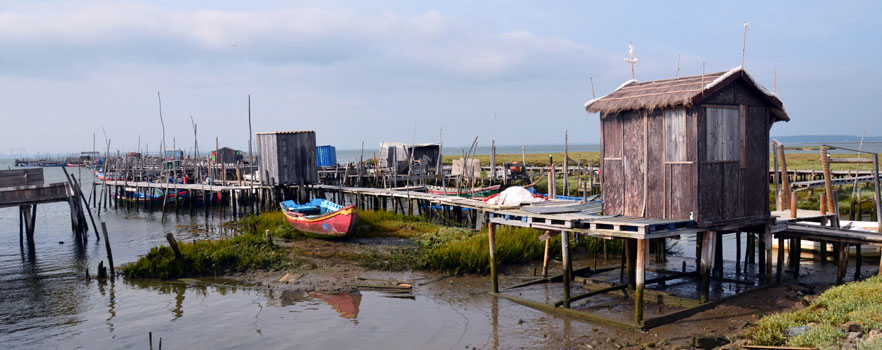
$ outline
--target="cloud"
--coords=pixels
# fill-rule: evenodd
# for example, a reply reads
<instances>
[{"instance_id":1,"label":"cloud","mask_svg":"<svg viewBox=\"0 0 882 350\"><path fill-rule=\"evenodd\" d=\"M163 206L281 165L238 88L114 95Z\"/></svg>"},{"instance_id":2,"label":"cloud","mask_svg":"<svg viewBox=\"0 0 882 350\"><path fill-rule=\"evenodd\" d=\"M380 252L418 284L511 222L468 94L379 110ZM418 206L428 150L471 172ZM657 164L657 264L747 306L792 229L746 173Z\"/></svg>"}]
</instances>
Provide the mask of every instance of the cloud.
<instances>
[{"instance_id":1,"label":"cloud","mask_svg":"<svg viewBox=\"0 0 882 350\"><path fill-rule=\"evenodd\" d=\"M0 12L0 44L6 48L0 54L0 70L13 74L34 75L80 76L117 63L159 64L179 62L226 63L253 63L276 66L301 65L332 65L349 60L369 61L378 60L408 69L425 69L471 77L492 78L513 74L540 60L570 59L587 54L588 48L564 39L543 37L524 31L501 33L484 32L432 10L413 16L404 16L393 12L359 13L344 10L294 9L267 11L232 11L214 10L168 11L142 4L97 2L81 7L44 8L29 13L8 11Z\"/></svg>"}]
</instances>

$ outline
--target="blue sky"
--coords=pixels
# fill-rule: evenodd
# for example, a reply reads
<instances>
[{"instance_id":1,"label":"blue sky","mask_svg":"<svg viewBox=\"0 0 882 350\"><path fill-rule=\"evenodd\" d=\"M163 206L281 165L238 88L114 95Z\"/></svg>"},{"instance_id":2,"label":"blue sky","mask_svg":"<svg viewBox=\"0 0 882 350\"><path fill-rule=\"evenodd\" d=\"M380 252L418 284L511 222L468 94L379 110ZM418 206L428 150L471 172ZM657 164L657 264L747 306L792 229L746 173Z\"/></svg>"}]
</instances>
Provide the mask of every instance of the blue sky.
<instances>
[{"instance_id":1,"label":"blue sky","mask_svg":"<svg viewBox=\"0 0 882 350\"><path fill-rule=\"evenodd\" d=\"M441 128L446 146L467 145L476 135L483 146L493 137L493 114L497 115L498 144L545 144L562 142L565 128L570 130L570 142L594 143L599 141L597 116L585 113L583 105L592 96L588 77L593 77L596 94L602 96L630 78L630 67L624 61L630 40L636 46L638 80L671 78L680 54L680 75L700 74L703 61L708 72L727 70L740 64L743 21L749 22L745 68L771 91L777 69L777 91L793 121L774 126L772 135L881 133L875 129L882 86L882 48L878 45L882 27L879 3L781 2L736 2L438 1L341 2L337 1L189 1L184 4L176 1L4 1L0 6L0 154L22 147L32 153L91 150L93 132L103 144L102 126L112 141L112 149L133 150L146 145L155 150L162 139L155 92L161 91L168 138L187 150L193 142L190 115L196 120L201 148L213 147L216 136L221 144L247 149L247 94L251 94L254 131L316 130L319 144L332 144L340 148L376 148L378 141L410 141L415 131L417 142L437 142Z\"/></svg>"}]
</instances>

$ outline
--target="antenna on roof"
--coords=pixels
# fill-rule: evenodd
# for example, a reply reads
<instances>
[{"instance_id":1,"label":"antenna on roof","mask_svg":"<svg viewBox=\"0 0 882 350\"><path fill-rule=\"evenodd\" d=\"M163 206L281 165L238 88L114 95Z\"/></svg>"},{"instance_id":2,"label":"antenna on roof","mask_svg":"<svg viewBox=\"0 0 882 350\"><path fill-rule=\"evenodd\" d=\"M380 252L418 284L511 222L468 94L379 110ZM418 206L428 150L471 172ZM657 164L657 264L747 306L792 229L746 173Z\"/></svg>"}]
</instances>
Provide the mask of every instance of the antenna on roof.
<instances>
[{"instance_id":1,"label":"antenna on roof","mask_svg":"<svg viewBox=\"0 0 882 350\"><path fill-rule=\"evenodd\" d=\"M595 93L595 91L593 83L593 77L589 77L591 87L592 95L592 99L594 99L596 98Z\"/></svg>"},{"instance_id":2,"label":"antenna on roof","mask_svg":"<svg viewBox=\"0 0 882 350\"><path fill-rule=\"evenodd\" d=\"M749 23L745 21L743 25L744 30L743 39L742 50L741 67L743 70L744 66L744 59L746 43L746 34Z\"/></svg>"},{"instance_id":3,"label":"antenna on roof","mask_svg":"<svg viewBox=\"0 0 882 350\"><path fill-rule=\"evenodd\" d=\"M704 83L705 67L705 63L703 60L702 65L702 71L701 80L702 92L702 96L704 96L704 92L705 88L706 88Z\"/></svg>"},{"instance_id":4,"label":"antenna on roof","mask_svg":"<svg viewBox=\"0 0 882 350\"><path fill-rule=\"evenodd\" d=\"M774 70L773 83L773 93L776 93L777 77L776 69Z\"/></svg>"},{"instance_id":5,"label":"antenna on roof","mask_svg":"<svg viewBox=\"0 0 882 350\"><path fill-rule=\"evenodd\" d=\"M633 43L629 41L629 58L625 58L624 60L626 63L630 63L631 67L632 77L632 79L635 79L634 64L638 62L638 58L634 55L634 48Z\"/></svg>"},{"instance_id":6,"label":"antenna on roof","mask_svg":"<svg viewBox=\"0 0 882 350\"><path fill-rule=\"evenodd\" d=\"M677 78L678 77L680 61L680 53L678 53L677 63L675 73L675 78Z\"/></svg>"}]
</instances>

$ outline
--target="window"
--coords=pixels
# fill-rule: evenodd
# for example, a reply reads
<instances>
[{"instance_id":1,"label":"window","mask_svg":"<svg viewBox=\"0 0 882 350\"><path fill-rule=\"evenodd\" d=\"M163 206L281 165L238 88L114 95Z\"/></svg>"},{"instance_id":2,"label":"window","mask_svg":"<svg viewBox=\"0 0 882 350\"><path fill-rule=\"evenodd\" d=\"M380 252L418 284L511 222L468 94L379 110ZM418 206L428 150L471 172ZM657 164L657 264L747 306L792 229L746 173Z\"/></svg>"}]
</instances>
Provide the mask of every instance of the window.
<instances>
[{"instance_id":1,"label":"window","mask_svg":"<svg viewBox=\"0 0 882 350\"><path fill-rule=\"evenodd\" d=\"M664 120L666 148L665 161L672 162L679 162L686 161L686 144L685 109L680 108L678 109L668 109L664 111Z\"/></svg>"},{"instance_id":2,"label":"window","mask_svg":"<svg viewBox=\"0 0 882 350\"><path fill-rule=\"evenodd\" d=\"M708 161L738 161L741 139L739 129L739 110L736 108L728 108L708 107L706 110L707 119L706 117L706 153Z\"/></svg>"}]
</instances>

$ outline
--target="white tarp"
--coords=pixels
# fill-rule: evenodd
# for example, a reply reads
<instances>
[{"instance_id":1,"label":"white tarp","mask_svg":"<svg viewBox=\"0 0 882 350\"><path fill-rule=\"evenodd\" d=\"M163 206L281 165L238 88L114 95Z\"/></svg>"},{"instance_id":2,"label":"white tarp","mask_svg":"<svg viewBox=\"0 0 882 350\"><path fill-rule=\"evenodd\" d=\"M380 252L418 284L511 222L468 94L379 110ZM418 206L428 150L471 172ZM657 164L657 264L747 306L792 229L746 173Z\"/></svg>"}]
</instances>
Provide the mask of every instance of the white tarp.
<instances>
[{"instance_id":1,"label":"white tarp","mask_svg":"<svg viewBox=\"0 0 882 350\"><path fill-rule=\"evenodd\" d=\"M522 187L510 187L487 201L488 204L497 205L518 205L524 203L542 202L545 199L533 197L533 194L529 191Z\"/></svg>"}]
</instances>

